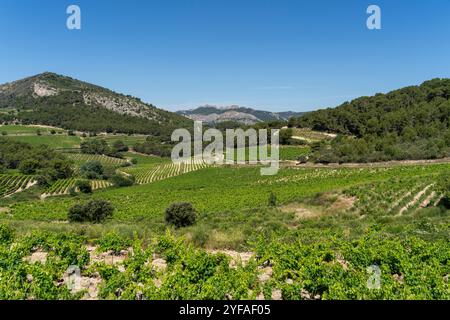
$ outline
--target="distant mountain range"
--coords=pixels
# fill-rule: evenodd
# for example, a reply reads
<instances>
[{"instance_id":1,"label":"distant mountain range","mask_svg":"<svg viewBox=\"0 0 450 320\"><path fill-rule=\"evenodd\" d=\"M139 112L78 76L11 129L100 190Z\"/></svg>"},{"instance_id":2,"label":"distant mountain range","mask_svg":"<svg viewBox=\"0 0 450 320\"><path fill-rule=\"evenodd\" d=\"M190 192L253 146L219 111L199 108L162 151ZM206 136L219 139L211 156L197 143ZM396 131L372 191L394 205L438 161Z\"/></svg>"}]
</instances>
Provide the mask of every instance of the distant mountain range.
<instances>
[{"instance_id":1,"label":"distant mountain range","mask_svg":"<svg viewBox=\"0 0 450 320\"><path fill-rule=\"evenodd\" d=\"M192 127L192 121L178 114L160 109L150 104L144 103L138 98L117 93L105 88L53 73L47 72L27 78L0 85L0 122L17 122L25 124L40 124L56 126L68 129L90 132L112 132L149 134L158 136L167 135L176 128L183 127L187 128Z\"/></svg>"},{"instance_id":2,"label":"distant mountain range","mask_svg":"<svg viewBox=\"0 0 450 320\"><path fill-rule=\"evenodd\" d=\"M187 117L192 120L201 121L208 123L217 123L231 121L247 125L254 124L258 122L281 120L287 120L291 117L299 117L304 113L298 112L293 112L289 111L285 112L273 112L257 110L251 108L234 105L225 107L220 107L212 105L205 105L195 109L178 111L177 113Z\"/></svg>"}]
</instances>

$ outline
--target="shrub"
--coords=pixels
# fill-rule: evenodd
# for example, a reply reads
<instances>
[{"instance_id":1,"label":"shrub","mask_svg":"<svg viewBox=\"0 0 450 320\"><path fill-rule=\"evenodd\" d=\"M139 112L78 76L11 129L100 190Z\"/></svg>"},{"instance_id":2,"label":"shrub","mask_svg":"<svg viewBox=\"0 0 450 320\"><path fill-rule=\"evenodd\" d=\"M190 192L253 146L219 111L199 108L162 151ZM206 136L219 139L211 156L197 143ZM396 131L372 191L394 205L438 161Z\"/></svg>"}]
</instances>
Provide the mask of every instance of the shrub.
<instances>
[{"instance_id":1,"label":"shrub","mask_svg":"<svg viewBox=\"0 0 450 320\"><path fill-rule=\"evenodd\" d=\"M75 134L73 130L69 130L67 134L69 135L67 136L75 136Z\"/></svg>"},{"instance_id":2,"label":"shrub","mask_svg":"<svg viewBox=\"0 0 450 320\"><path fill-rule=\"evenodd\" d=\"M277 200L276 195L272 192L271 192L268 199L268 205L272 207L276 206Z\"/></svg>"},{"instance_id":3,"label":"shrub","mask_svg":"<svg viewBox=\"0 0 450 320\"><path fill-rule=\"evenodd\" d=\"M98 179L103 174L104 170L102 164L98 161L88 161L81 166L80 171L81 175L82 175L88 179Z\"/></svg>"},{"instance_id":4,"label":"shrub","mask_svg":"<svg viewBox=\"0 0 450 320\"><path fill-rule=\"evenodd\" d=\"M170 207L166 209L165 215L165 219L168 224L172 224L177 228L188 226L194 224L196 220L196 213L191 203L181 202L183 203L173 203Z\"/></svg>"},{"instance_id":5,"label":"shrub","mask_svg":"<svg viewBox=\"0 0 450 320\"><path fill-rule=\"evenodd\" d=\"M50 132L52 135L56 134L56 131L53 129L51 129Z\"/></svg>"},{"instance_id":6,"label":"shrub","mask_svg":"<svg viewBox=\"0 0 450 320\"><path fill-rule=\"evenodd\" d=\"M76 188L75 186L72 186L68 188L68 192L70 196L75 196L77 195Z\"/></svg>"},{"instance_id":7,"label":"shrub","mask_svg":"<svg viewBox=\"0 0 450 320\"><path fill-rule=\"evenodd\" d=\"M135 165L135 164L139 163L138 162L137 158L132 158L131 161L131 163Z\"/></svg>"},{"instance_id":8,"label":"shrub","mask_svg":"<svg viewBox=\"0 0 450 320\"><path fill-rule=\"evenodd\" d=\"M51 184L50 178L48 176L44 175L40 175L36 177L36 179L38 186L43 187L49 187Z\"/></svg>"},{"instance_id":9,"label":"shrub","mask_svg":"<svg viewBox=\"0 0 450 320\"><path fill-rule=\"evenodd\" d=\"M92 193L92 187L89 181L85 180L78 180L76 183L76 188L78 188L80 192L85 193Z\"/></svg>"},{"instance_id":10,"label":"shrub","mask_svg":"<svg viewBox=\"0 0 450 320\"><path fill-rule=\"evenodd\" d=\"M437 183L439 190L443 193L443 197L440 203L442 205L446 207L446 208L450 208L450 174L442 174L438 179L438 183Z\"/></svg>"},{"instance_id":11,"label":"shrub","mask_svg":"<svg viewBox=\"0 0 450 320\"><path fill-rule=\"evenodd\" d=\"M116 174L112 176L111 176L110 180L113 184L113 185L117 187L121 187L132 186L135 182L135 178L131 175L127 176L120 174Z\"/></svg>"},{"instance_id":12,"label":"shrub","mask_svg":"<svg viewBox=\"0 0 450 320\"><path fill-rule=\"evenodd\" d=\"M37 160L31 159L27 159L23 161L22 161L19 166L19 171L24 174L34 174L38 168L39 166L39 162L38 164Z\"/></svg>"},{"instance_id":13,"label":"shrub","mask_svg":"<svg viewBox=\"0 0 450 320\"><path fill-rule=\"evenodd\" d=\"M89 154L105 154L109 152L109 147L106 141L99 139L89 139L82 142L81 141L80 148L82 153Z\"/></svg>"},{"instance_id":14,"label":"shrub","mask_svg":"<svg viewBox=\"0 0 450 320\"><path fill-rule=\"evenodd\" d=\"M0 224L0 244L10 244L12 241L14 237L14 233L12 229L8 226L6 225Z\"/></svg>"},{"instance_id":15,"label":"shrub","mask_svg":"<svg viewBox=\"0 0 450 320\"><path fill-rule=\"evenodd\" d=\"M8 132L4 131L3 131L0 133L4 136L8 135Z\"/></svg>"},{"instance_id":16,"label":"shrub","mask_svg":"<svg viewBox=\"0 0 450 320\"><path fill-rule=\"evenodd\" d=\"M71 222L88 222L99 223L104 221L108 218L112 216L114 209L110 202L102 200L92 200L84 204L77 204L73 206L69 209L68 216L68 220Z\"/></svg>"},{"instance_id":17,"label":"shrub","mask_svg":"<svg viewBox=\"0 0 450 320\"><path fill-rule=\"evenodd\" d=\"M113 150L116 152L125 152L129 150L129 148L123 141L119 140L116 140L112 145Z\"/></svg>"}]
</instances>

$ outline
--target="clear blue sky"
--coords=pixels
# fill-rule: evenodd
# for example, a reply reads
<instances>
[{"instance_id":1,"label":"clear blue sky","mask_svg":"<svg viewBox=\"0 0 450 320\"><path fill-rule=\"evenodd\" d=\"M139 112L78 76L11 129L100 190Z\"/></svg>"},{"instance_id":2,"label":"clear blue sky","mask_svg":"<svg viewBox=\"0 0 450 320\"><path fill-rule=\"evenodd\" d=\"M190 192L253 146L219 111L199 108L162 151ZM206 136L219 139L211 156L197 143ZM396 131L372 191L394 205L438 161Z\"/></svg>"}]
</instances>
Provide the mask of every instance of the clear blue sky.
<instances>
[{"instance_id":1,"label":"clear blue sky","mask_svg":"<svg viewBox=\"0 0 450 320\"><path fill-rule=\"evenodd\" d=\"M0 0L0 7L0 83L47 71L56 72L103 86L125 94L131 94L163 108L175 110L207 103L223 105L236 104L276 111L288 110L301 111L337 105L358 96L384 92L404 86L418 84L433 77L450 77L450 0L415 1L411 0L368 1L362 0L323 1L281 0L139 0L116 1L98 0ZM382 10L382 30L372 32L366 28L366 10L369 4L378 4ZM66 30L66 7L71 4L80 5L82 12L82 29L77 31Z\"/></svg>"}]
</instances>

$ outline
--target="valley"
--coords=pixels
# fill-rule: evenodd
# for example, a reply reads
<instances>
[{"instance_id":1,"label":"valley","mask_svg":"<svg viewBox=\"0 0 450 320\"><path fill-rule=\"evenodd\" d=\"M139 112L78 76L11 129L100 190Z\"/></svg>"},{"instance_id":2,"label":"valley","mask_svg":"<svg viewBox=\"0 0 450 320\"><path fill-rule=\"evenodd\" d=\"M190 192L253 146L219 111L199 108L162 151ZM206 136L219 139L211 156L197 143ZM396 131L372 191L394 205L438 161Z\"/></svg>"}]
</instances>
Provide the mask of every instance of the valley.
<instances>
[{"instance_id":1,"label":"valley","mask_svg":"<svg viewBox=\"0 0 450 320\"><path fill-rule=\"evenodd\" d=\"M448 281L450 248L449 185L450 164L445 142L439 145L440 157L418 157L366 158L366 148L356 157L342 158L355 152L343 144L364 139L369 145L373 140L349 132L345 134L320 129L314 112L291 120L240 125L242 129L280 128L280 169L276 175L261 176L261 164L240 163L220 165L192 159L189 163L174 164L169 157L174 144L170 141L169 122L155 126L154 118L132 116L133 125L143 124L140 130L130 130L127 123L131 118L108 102L106 107L96 106L96 110L106 109L124 122L117 127L107 128L93 116L91 128L80 122L59 122L64 117L36 118L31 123L25 118L4 119L0 140L1 171L0 176L0 276L11 280L0 283L0 298L5 299L303 299L449 299ZM75 80L44 74L55 90L38 90L39 96L25 99L40 99L45 96L55 99L65 86L80 88L96 88ZM367 268L373 264L381 268L383 285L379 291L367 287ZM69 288L67 268L74 265L81 269L81 287ZM168 119L177 119L189 129L190 119L180 120L169 114ZM339 150L339 157L328 158L330 150ZM311 121L317 125L300 126L296 124ZM227 128L227 123L218 126L219 131ZM244 154L248 157L251 147L246 147ZM48 115L59 112L57 105ZM169 216L172 209L180 216ZM19 82L22 91L28 86Z\"/></svg>"}]
</instances>

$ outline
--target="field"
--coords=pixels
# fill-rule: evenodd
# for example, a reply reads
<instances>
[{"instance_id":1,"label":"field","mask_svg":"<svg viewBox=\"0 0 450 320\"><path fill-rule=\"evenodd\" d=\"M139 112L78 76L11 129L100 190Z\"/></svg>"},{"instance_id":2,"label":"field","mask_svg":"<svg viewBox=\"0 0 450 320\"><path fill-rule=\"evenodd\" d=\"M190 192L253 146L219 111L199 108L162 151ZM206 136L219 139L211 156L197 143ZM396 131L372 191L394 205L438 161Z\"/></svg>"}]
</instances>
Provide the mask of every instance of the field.
<instances>
[{"instance_id":1,"label":"field","mask_svg":"<svg viewBox=\"0 0 450 320\"><path fill-rule=\"evenodd\" d=\"M208 165L202 161L191 160L191 162L189 163L174 164L170 162L164 164L145 166L140 166L136 168L127 168L122 170L122 171L133 175L136 179L136 184L146 184L151 183L155 181L162 180L183 174L202 169L207 167Z\"/></svg>"},{"instance_id":2,"label":"field","mask_svg":"<svg viewBox=\"0 0 450 320\"><path fill-rule=\"evenodd\" d=\"M39 145L44 144L56 149L65 148L78 148L81 141L81 138L77 136L57 135L58 136L44 135L39 136L37 135L20 135L14 136L6 136L7 139L14 139L12 140L28 143L34 145Z\"/></svg>"},{"instance_id":3,"label":"field","mask_svg":"<svg viewBox=\"0 0 450 320\"><path fill-rule=\"evenodd\" d=\"M75 164L80 165L81 165L86 162L91 161L96 161L100 162L103 166L109 166L113 167L115 166L119 166L127 162L127 160L125 159L116 158L103 155L84 154L80 153L64 153L67 157L73 160Z\"/></svg>"},{"instance_id":4,"label":"field","mask_svg":"<svg viewBox=\"0 0 450 320\"><path fill-rule=\"evenodd\" d=\"M19 175L9 174L0 174L0 197L6 197L16 192L19 192L28 188L32 186L34 182L35 178L34 176Z\"/></svg>"},{"instance_id":5,"label":"field","mask_svg":"<svg viewBox=\"0 0 450 320\"><path fill-rule=\"evenodd\" d=\"M5 132L9 135L37 135L37 131L40 131L40 133L45 135L49 135L51 130L53 129L58 134L66 133L64 132L66 131L58 128L53 128L41 126L35 126L13 125L0 125L0 132Z\"/></svg>"},{"instance_id":6,"label":"field","mask_svg":"<svg viewBox=\"0 0 450 320\"><path fill-rule=\"evenodd\" d=\"M280 145L279 148L279 160L297 161L300 156L310 154L310 146L290 146ZM250 149L257 154L257 159L260 160L259 151L259 147L245 147L245 161L249 160ZM233 149L233 157L234 161L237 161L238 153L238 149ZM271 155L271 147L269 146L267 147L268 157L272 156ZM226 158L226 153L231 151L226 151L225 156Z\"/></svg>"},{"instance_id":7,"label":"field","mask_svg":"<svg viewBox=\"0 0 450 320\"><path fill-rule=\"evenodd\" d=\"M450 173L450 163L406 163L348 166L319 166L297 165L291 161L283 162L278 173L272 176L260 176L261 165L209 165L199 160L177 166L167 159L130 152L123 153L123 159L106 156L64 152L73 162L75 177L60 179L45 187L37 185L35 175L21 175L16 169L0 174L0 278L10 280L0 282L0 299L306 299L449 299L450 217L441 203L444 195L437 185L437 177ZM107 200L115 208L112 218L102 223L76 223L67 221L69 208L93 199ZM123 187L114 186L107 176L89 180L93 193L84 195L73 188L80 179L80 166L91 161L99 161L108 173L134 177L135 185ZM173 228L165 222L165 210L174 202L190 202L196 210L196 224L181 228ZM72 289L60 284L68 282L65 271L71 264L81 268L82 288ZM82 139L74 136L29 136L10 137L28 139L35 143L44 138L54 148L62 147L66 138ZM280 150L282 160L295 160L298 156L309 152L309 147L283 146ZM380 269L381 288L375 290L366 285L372 274L367 269L374 266ZM71 145L78 146L74 139Z\"/></svg>"},{"instance_id":8,"label":"field","mask_svg":"<svg viewBox=\"0 0 450 320\"><path fill-rule=\"evenodd\" d=\"M312 142L324 140L332 140L335 136L335 135L311 130L306 128L294 128L293 131L293 138L299 140L303 140L308 142Z\"/></svg>"}]
</instances>

